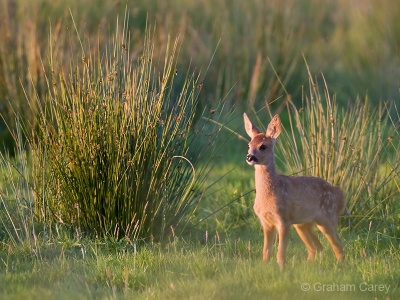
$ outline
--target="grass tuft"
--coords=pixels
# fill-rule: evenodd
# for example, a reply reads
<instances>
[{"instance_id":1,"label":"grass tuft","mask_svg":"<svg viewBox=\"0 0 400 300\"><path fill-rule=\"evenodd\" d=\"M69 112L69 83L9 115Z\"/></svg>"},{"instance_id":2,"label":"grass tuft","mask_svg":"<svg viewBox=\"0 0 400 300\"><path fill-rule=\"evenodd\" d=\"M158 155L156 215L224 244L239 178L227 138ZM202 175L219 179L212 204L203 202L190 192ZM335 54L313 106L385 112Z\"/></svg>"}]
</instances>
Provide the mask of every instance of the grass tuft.
<instances>
[{"instance_id":1,"label":"grass tuft","mask_svg":"<svg viewBox=\"0 0 400 300\"><path fill-rule=\"evenodd\" d=\"M390 108L382 105L374 107L369 103L368 98L362 100L358 97L353 104L345 109L338 105L335 95L331 95L324 77L322 75L323 89L313 79L309 72L309 93L304 92L302 106L298 109L289 99L288 104L289 128L278 144L278 156L283 167L290 174L322 177L329 182L342 188L346 196L346 212L342 218L342 225L352 229L360 227L373 226L377 229L385 229L386 234L393 235L398 234L398 228L394 229L397 209L396 201L400 196L400 191L396 183L400 169L399 151L395 150L399 147L398 131L399 125L389 118Z\"/></svg>"},{"instance_id":2,"label":"grass tuft","mask_svg":"<svg viewBox=\"0 0 400 300\"><path fill-rule=\"evenodd\" d=\"M111 236L122 237L126 235L136 239L162 238L166 234L176 234L186 223L200 198L194 192L194 185L199 182L194 167L200 155L187 152L197 136L192 131L199 91L198 86L199 74L189 68L182 85L174 84L177 73L177 56L180 46L179 39L168 43L162 73L156 73L154 50L150 34L146 36L143 53L136 57L131 57L129 36L125 19L123 31L117 33L107 49L92 50L77 36L82 49L82 59L71 61L71 70L68 75L62 70L57 71L55 62L49 66L54 72L48 75L48 92L44 98L30 99L36 103L37 129L31 128L29 123L24 124L30 145L32 156L33 184L36 193L35 210L38 221L51 229L58 223L69 227L75 235L90 234L97 236Z\"/></svg>"}]
</instances>

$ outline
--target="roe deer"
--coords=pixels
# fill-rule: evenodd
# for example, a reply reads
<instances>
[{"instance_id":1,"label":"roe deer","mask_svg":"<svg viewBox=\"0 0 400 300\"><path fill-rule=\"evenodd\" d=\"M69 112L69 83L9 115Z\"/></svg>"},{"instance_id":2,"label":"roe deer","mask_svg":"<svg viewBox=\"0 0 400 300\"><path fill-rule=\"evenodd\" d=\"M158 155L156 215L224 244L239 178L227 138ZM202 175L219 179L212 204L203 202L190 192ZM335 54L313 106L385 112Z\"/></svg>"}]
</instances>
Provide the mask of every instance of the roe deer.
<instances>
[{"instance_id":1,"label":"roe deer","mask_svg":"<svg viewBox=\"0 0 400 300\"><path fill-rule=\"evenodd\" d=\"M313 230L315 223L319 230L326 236L332 247L338 261L343 260L344 256L342 245L336 230L338 223L338 218L344 209L344 195L339 187L334 187L323 179L318 177L290 176L281 175L276 173L274 159L274 144L282 129L279 116L275 115L268 126L266 134L262 133L250 120L244 112L245 129L251 139L246 160L249 165L255 165L255 180L256 196L253 208L261 223L264 235L263 258L264 262L269 260L274 239L274 233L277 229L279 239L277 259L280 269L284 268L290 226L293 224L300 237L305 244L308 251L308 260L312 260L317 252L322 251L322 246Z\"/></svg>"}]
</instances>

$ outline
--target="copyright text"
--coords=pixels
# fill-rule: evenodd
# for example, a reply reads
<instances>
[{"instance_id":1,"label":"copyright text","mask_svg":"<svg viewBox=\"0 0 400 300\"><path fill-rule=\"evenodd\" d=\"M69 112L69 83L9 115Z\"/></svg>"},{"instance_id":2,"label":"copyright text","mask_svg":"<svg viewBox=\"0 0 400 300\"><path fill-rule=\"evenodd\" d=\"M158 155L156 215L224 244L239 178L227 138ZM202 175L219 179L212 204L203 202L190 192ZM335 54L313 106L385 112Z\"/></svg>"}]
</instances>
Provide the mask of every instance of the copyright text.
<instances>
[{"instance_id":1,"label":"copyright text","mask_svg":"<svg viewBox=\"0 0 400 300\"><path fill-rule=\"evenodd\" d=\"M325 283L317 282L313 283L303 282L300 287L302 291L307 292L307 291L324 292L354 292L358 291L365 292L380 292L386 294L388 294L390 290L390 284L380 283L376 284L365 282L359 284L341 283Z\"/></svg>"}]
</instances>

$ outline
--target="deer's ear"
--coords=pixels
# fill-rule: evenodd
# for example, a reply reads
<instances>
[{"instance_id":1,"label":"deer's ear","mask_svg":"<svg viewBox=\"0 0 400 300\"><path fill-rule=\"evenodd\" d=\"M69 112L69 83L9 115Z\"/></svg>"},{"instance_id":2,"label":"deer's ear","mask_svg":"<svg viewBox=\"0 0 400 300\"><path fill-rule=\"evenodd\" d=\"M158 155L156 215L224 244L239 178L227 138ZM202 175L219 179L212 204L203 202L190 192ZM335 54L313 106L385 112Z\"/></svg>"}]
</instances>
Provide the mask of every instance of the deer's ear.
<instances>
[{"instance_id":1,"label":"deer's ear","mask_svg":"<svg viewBox=\"0 0 400 300\"><path fill-rule=\"evenodd\" d=\"M246 113L244 113L244 121L245 129L248 135L252 138L256 135L262 132L251 122Z\"/></svg>"},{"instance_id":2,"label":"deer's ear","mask_svg":"<svg viewBox=\"0 0 400 300\"><path fill-rule=\"evenodd\" d=\"M267 129L266 136L271 138L275 139L280 135L282 128L281 122L279 116L280 115L275 115L269 124Z\"/></svg>"}]
</instances>

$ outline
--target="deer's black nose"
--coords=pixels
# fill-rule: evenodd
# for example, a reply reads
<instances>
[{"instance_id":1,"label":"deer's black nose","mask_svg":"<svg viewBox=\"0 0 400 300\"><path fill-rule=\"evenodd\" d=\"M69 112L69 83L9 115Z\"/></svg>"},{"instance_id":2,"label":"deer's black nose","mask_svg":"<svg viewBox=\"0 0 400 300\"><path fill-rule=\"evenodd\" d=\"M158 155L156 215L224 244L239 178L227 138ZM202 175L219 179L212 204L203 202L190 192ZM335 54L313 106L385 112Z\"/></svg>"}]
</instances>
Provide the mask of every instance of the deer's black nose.
<instances>
[{"instance_id":1,"label":"deer's black nose","mask_svg":"<svg viewBox=\"0 0 400 300\"><path fill-rule=\"evenodd\" d=\"M247 162L252 162L257 163L258 161L258 160L254 155L248 154L246 157Z\"/></svg>"}]
</instances>

